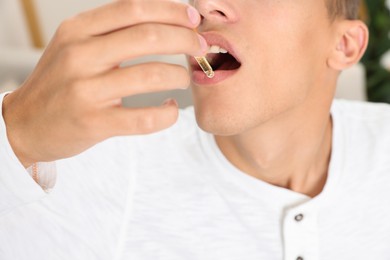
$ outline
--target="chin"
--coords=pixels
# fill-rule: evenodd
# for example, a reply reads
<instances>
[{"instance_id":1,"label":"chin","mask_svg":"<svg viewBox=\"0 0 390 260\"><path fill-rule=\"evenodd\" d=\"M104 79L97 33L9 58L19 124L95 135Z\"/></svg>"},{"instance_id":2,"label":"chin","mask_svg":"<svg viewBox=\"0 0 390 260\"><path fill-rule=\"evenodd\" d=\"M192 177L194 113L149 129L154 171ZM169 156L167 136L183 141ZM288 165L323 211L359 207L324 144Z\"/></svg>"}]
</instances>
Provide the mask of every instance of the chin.
<instances>
[{"instance_id":1,"label":"chin","mask_svg":"<svg viewBox=\"0 0 390 260\"><path fill-rule=\"evenodd\" d=\"M204 131L210 133L214 135L223 136L230 136L237 135L244 132L248 126L242 120L246 117L240 117L240 115L234 114L224 111L201 109L197 109L195 106L195 114L197 123L200 128Z\"/></svg>"},{"instance_id":2,"label":"chin","mask_svg":"<svg viewBox=\"0 0 390 260\"><path fill-rule=\"evenodd\" d=\"M198 126L204 131L211 134L218 136L233 136L242 133L241 129L239 127L231 126L221 123L209 122L199 121L198 119Z\"/></svg>"}]
</instances>

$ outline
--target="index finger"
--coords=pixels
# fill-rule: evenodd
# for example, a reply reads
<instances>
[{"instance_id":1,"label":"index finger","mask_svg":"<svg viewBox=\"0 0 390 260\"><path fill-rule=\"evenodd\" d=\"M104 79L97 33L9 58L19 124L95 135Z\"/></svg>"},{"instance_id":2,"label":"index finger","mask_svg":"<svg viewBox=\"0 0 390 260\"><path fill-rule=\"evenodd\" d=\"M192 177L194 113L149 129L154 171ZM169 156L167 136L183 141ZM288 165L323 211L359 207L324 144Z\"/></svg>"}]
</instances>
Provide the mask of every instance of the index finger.
<instances>
[{"instance_id":1,"label":"index finger","mask_svg":"<svg viewBox=\"0 0 390 260\"><path fill-rule=\"evenodd\" d=\"M75 24L73 28L77 28L78 32L92 36L100 35L124 28L143 23L160 23L176 25L192 28L196 28L200 21L200 14L195 8L187 4L172 1L150 0L129 0L125 1L117 1L97 8L83 13L78 16L74 19Z\"/></svg>"}]
</instances>

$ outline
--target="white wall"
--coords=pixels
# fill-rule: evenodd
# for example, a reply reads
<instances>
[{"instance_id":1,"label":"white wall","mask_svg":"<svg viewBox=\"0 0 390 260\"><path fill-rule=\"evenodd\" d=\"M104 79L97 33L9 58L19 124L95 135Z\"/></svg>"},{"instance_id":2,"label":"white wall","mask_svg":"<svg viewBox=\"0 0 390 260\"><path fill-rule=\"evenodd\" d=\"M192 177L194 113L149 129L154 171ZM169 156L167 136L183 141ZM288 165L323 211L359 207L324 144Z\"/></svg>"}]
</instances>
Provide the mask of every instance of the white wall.
<instances>
[{"instance_id":1,"label":"white wall","mask_svg":"<svg viewBox=\"0 0 390 260\"><path fill-rule=\"evenodd\" d=\"M30 72L32 67L34 66L40 55L40 52L32 49L30 37L26 26L26 22L21 8L20 1L16 0L0 0L0 91L7 91L12 89L20 83Z\"/></svg>"},{"instance_id":2,"label":"white wall","mask_svg":"<svg viewBox=\"0 0 390 260\"><path fill-rule=\"evenodd\" d=\"M44 42L48 43L61 21L85 10L93 8L110 2L109 0L59 0L32 0L36 7L40 25L43 33ZM23 11L22 10L21 1L17 0L0 0L0 47L5 46L9 46L17 48L31 48L31 43L30 36L27 29Z\"/></svg>"},{"instance_id":3,"label":"white wall","mask_svg":"<svg viewBox=\"0 0 390 260\"><path fill-rule=\"evenodd\" d=\"M23 13L21 11L20 1L16 0L0 0L0 48L5 48L2 46L11 46L15 48L29 48L30 44L30 38L27 30L25 25L25 21Z\"/></svg>"},{"instance_id":4,"label":"white wall","mask_svg":"<svg viewBox=\"0 0 390 260\"><path fill-rule=\"evenodd\" d=\"M51 38L59 24L65 19L69 17L73 16L81 12L110 2L109 0L50 0L34 0L40 20L44 41L47 43ZM14 0L6 0L9 1L16 1Z\"/></svg>"},{"instance_id":5,"label":"white wall","mask_svg":"<svg viewBox=\"0 0 390 260\"><path fill-rule=\"evenodd\" d=\"M20 0L0 0L0 91L8 90L22 82L29 74L41 55L42 51L34 49L28 29L21 2ZM109 2L109 0L84 0L80 1L74 0L31 0L35 5L39 21L43 35L44 42L47 44L61 21L68 17L75 15L83 10L95 7Z\"/></svg>"}]
</instances>

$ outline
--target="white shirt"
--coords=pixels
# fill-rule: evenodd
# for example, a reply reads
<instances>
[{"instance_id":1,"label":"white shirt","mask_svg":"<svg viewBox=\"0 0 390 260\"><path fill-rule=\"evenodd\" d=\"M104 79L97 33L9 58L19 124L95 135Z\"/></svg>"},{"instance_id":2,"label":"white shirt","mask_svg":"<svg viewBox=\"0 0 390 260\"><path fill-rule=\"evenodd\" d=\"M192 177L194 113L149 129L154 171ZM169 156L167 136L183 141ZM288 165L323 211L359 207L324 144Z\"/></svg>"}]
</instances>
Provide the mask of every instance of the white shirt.
<instances>
[{"instance_id":1,"label":"white shirt","mask_svg":"<svg viewBox=\"0 0 390 260\"><path fill-rule=\"evenodd\" d=\"M327 182L322 193L313 199L286 189L274 186L251 177L240 171L226 160L216 145L213 136L200 130L196 125L192 109L182 110L178 123L169 129L156 134L146 136L114 138L99 144L78 156L57 162L57 183L48 195L35 183L14 155L6 137L4 122L0 124L0 260L80 259L195 260L239 260L280 259L329 260L390 259L390 105L384 105L342 101L335 101L332 108L334 130L332 155Z\"/></svg>"}]
</instances>

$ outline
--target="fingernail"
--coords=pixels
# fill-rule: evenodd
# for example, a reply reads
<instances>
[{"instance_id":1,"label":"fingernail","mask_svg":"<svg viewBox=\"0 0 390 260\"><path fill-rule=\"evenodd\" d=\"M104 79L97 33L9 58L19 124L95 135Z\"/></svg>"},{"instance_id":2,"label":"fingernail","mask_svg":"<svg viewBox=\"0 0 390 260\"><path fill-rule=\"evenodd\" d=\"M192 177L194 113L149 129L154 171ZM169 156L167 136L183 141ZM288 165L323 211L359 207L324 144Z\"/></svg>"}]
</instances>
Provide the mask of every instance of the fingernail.
<instances>
[{"instance_id":1,"label":"fingernail","mask_svg":"<svg viewBox=\"0 0 390 260\"><path fill-rule=\"evenodd\" d=\"M163 106L164 106L174 105L172 104L177 105L177 103L175 99L171 98L168 99L163 102Z\"/></svg>"},{"instance_id":2,"label":"fingernail","mask_svg":"<svg viewBox=\"0 0 390 260\"><path fill-rule=\"evenodd\" d=\"M206 41L202 36L198 34L198 36L200 44L201 50L200 49L201 54L205 54L208 50L208 45Z\"/></svg>"},{"instance_id":3,"label":"fingernail","mask_svg":"<svg viewBox=\"0 0 390 260\"><path fill-rule=\"evenodd\" d=\"M189 85L183 85L185 86L182 86L179 88L184 90L189 88Z\"/></svg>"},{"instance_id":4,"label":"fingernail","mask_svg":"<svg viewBox=\"0 0 390 260\"><path fill-rule=\"evenodd\" d=\"M187 8L187 12L190 22L195 25L197 25L198 24L200 20L200 16L199 13L194 7L190 6Z\"/></svg>"}]
</instances>

